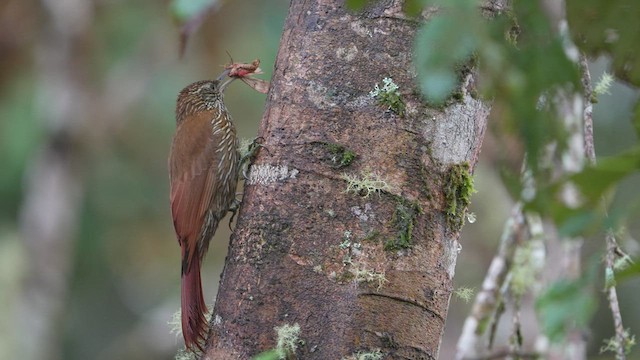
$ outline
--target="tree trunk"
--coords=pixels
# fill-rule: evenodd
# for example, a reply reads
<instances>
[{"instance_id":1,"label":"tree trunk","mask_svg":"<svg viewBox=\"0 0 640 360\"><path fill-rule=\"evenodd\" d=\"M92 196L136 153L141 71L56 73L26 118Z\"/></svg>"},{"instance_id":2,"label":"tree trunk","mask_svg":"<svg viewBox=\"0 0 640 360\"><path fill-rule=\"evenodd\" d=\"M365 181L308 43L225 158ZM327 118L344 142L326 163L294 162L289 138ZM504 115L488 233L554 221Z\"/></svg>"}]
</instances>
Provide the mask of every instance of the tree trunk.
<instances>
[{"instance_id":1,"label":"tree trunk","mask_svg":"<svg viewBox=\"0 0 640 360\"><path fill-rule=\"evenodd\" d=\"M384 1L357 15L347 11L340 1L319 0L291 1L266 108L259 135L265 142L252 168L244 192L243 204L229 250L213 315L207 347L207 359L246 359L277 346L275 326L299 324L301 331L297 357L307 359L340 359L359 352L378 350L389 359L436 359L449 303L456 259L459 248L458 240L469 193L469 173L475 165L486 126L488 107L474 98L474 73L462 72L460 94L439 109L425 106L414 84L415 76L411 63L411 48L419 23L403 16L399 2ZM393 79L407 108L404 115L368 95L385 76ZM345 177L374 180L372 193L357 188L357 181L347 181Z\"/></svg>"}]
</instances>

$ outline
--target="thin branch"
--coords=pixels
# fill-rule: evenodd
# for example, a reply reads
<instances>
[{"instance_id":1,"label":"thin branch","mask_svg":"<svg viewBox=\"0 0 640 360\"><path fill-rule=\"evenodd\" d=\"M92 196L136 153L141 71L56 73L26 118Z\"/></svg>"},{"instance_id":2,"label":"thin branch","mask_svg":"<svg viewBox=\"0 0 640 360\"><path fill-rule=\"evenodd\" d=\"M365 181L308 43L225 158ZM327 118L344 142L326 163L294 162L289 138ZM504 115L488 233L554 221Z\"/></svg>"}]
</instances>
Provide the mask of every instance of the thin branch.
<instances>
[{"instance_id":1,"label":"thin branch","mask_svg":"<svg viewBox=\"0 0 640 360\"><path fill-rule=\"evenodd\" d=\"M477 295L470 314L465 321L461 335L457 345L456 359L465 359L478 353L485 348L482 339L486 337L482 329L491 321L491 330L489 336L495 331L498 319L502 313L500 305L503 303L501 291L507 279L507 275L512 267L514 254L518 244L525 236L525 221L522 209L522 203L514 205L511 216L507 221L501 238L499 251L493 259L481 288ZM492 343L488 340L487 344Z\"/></svg>"},{"instance_id":2,"label":"thin branch","mask_svg":"<svg viewBox=\"0 0 640 360\"><path fill-rule=\"evenodd\" d=\"M508 358L523 359L539 359L543 357L540 353L530 352L532 353L508 350L504 350L495 352L495 353L484 356L476 357L466 357L461 360L485 360L504 359Z\"/></svg>"},{"instance_id":3,"label":"thin branch","mask_svg":"<svg viewBox=\"0 0 640 360\"><path fill-rule=\"evenodd\" d=\"M590 73L589 72L586 56L581 53L580 60L580 66L582 74L582 83L585 95L584 127L585 151L587 158L592 165L596 165L596 157L594 143L592 109L591 98L593 93ZM626 360L625 347L627 336L623 324L616 290L615 281L612 279L606 286L607 297L613 318L615 331L615 352L617 360ZM615 272L614 266L617 254L619 249L612 229L608 229L606 238L605 274L614 276ZM605 200L603 196L603 205Z\"/></svg>"},{"instance_id":4,"label":"thin branch","mask_svg":"<svg viewBox=\"0 0 640 360\"><path fill-rule=\"evenodd\" d=\"M609 306L611 310L614 323L615 333L615 348L616 360L626 360L625 348L625 344L627 341L627 335L624 328L617 296L615 281L611 281L611 283L607 283L606 289ZM605 259L605 273L613 275L615 270L614 267L615 259L618 248L615 237L612 230L609 230L606 235L607 251Z\"/></svg>"}]
</instances>

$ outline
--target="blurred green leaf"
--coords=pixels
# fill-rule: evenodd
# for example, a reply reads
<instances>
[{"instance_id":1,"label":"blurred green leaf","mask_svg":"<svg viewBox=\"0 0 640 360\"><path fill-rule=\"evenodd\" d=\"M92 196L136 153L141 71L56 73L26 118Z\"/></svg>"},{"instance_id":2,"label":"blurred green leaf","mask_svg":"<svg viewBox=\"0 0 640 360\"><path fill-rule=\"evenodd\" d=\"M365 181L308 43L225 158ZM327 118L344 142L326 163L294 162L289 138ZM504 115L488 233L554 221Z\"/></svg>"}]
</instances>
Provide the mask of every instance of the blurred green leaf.
<instances>
[{"instance_id":1,"label":"blurred green leaf","mask_svg":"<svg viewBox=\"0 0 640 360\"><path fill-rule=\"evenodd\" d=\"M551 285L537 300L536 305L536 309L539 315L542 327L544 332L552 342L560 342L571 329L582 328L587 326L597 308L597 303L596 298L593 293L593 284L595 283L597 271L597 263L594 263L582 277L576 280L560 280Z\"/></svg>"},{"instance_id":2,"label":"blurred green leaf","mask_svg":"<svg viewBox=\"0 0 640 360\"><path fill-rule=\"evenodd\" d=\"M570 180L579 187L581 194L587 198L591 203L598 202L606 190L607 190L617 183L623 178L640 169L640 147L636 147L622 154L616 156L599 159L595 166L586 167L583 171L572 176Z\"/></svg>"},{"instance_id":3,"label":"blurred green leaf","mask_svg":"<svg viewBox=\"0 0 640 360\"><path fill-rule=\"evenodd\" d=\"M558 225L560 233L565 236L572 236L586 233L606 227L613 227L625 215L612 211L607 219L601 206L603 199L607 198L607 194L622 180L640 169L640 146L619 155L600 159L596 165L587 167L580 172L558 181L548 186L539 189L534 200L527 204L526 208L551 217ZM566 191L566 186L574 186L580 196L581 204L577 207L569 207L561 201L561 192Z\"/></svg>"},{"instance_id":4,"label":"blurred green leaf","mask_svg":"<svg viewBox=\"0 0 640 360\"><path fill-rule=\"evenodd\" d=\"M279 359L278 354L276 350L271 350L260 353L253 358L253 360L277 360Z\"/></svg>"},{"instance_id":5,"label":"blurred green leaf","mask_svg":"<svg viewBox=\"0 0 640 360\"><path fill-rule=\"evenodd\" d=\"M187 22L192 18L200 16L218 3L218 0L173 0L170 5L170 9L173 16L180 24Z\"/></svg>"},{"instance_id":6,"label":"blurred green leaf","mask_svg":"<svg viewBox=\"0 0 640 360\"><path fill-rule=\"evenodd\" d=\"M597 231L602 223L603 217L601 212L593 209L585 210L581 209L575 210L564 207L562 207L563 213L555 216L554 219L558 225L558 232L561 237L568 237L575 236L586 233L590 230Z\"/></svg>"},{"instance_id":7,"label":"blurred green leaf","mask_svg":"<svg viewBox=\"0 0 640 360\"><path fill-rule=\"evenodd\" d=\"M422 0L406 0L403 5L403 9L405 13L409 16L414 17L419 15L422 9Z\"/></svg>"},{"instance_id":8,"label":"blurred green leaf","mask_svg":"<svg viewBox=\"0 0 640 360\"><path fill-rule=\"evenodd\" d=\"M495 107L503 109L506 131L515 133L524 143L529 166L532 170L535 178L539 178L538 169L540 155L546 145L553 142L557 144L557 153L565 149L566 132L562 122L558 118L555 101L551 101L563 90L574 91L580 87L580 78L578 68L565 54L561 40L552 30L549 20L540 7L539 3L523 1L513 3L513 11L489 23L489 33L493 43L489 46L480 46L480 56L482 93L495 99Z\"/></svg>"},{"instance_id":9,"label":"blurred green leaf","mask_svg":"<svg viewBox=\"0 0 640 360\"><path fill-rule=\"evenodd\" d=\"M632 278L636 278L640 277L640 259L636 259L631 265L627 267L623 270L616 272L615 277L616 281L619 282L624 280L628 280Z\"/></svg>"},{"instance_id":10,"label":"blurred green leaf","mask_svg":"<svg viewBox=\"0 0 640 360\"><path fill-rule=\"evenodd\" d=\"M640 100L638 100L635 105L634 112L634 114L632 120L633 125L636 132L636 136L640 139Z\"/></svg>"},{"instance_id":11,"label":"blurred green leaf","mask_svg":"<svg viewBox=\"0 0 640 360\"><path fill-rule=\"evenodd\" d=\"M443 103L459 84L458 65L468 60L476 50L481 43L482 25L477 12L473 11L452 10L437 17L426 23L418 33L415 40L415 55L414 62L417 68L420 87L423 93L430 102L437 104Z\"/></svg>"},{"instance_id":12,"label":"blurred green leaf","mask_svg":"<svg viewBox=\"0 0 640 360\"><path fill-rule=\"evenodd\" d=\"M588 54L595 56L603 54L611 55L613 72L620 78L630 82L636 86L640 86L640 30L640 2L636 0L568 0L566 4L568 22L576 45Z\"/></svg>"},{"instance_id":13,"label":"blurred green leaf","mask_svg":"<svg viewBox=\"0 0 640 360\"><path fill-rule=\"evenodd\" d=\"M24 172L27 168L29 159L39 147L39 143L42 139L44 131L42 124L38 119L37 109L35 99L38 94L33 81L30 76L21 73L17 75L15 81L10 81L3 90L9 95L4 97L0 103L0 153L0 199L0 222L3 218L14 219L18 207L21 199L24 176Z\"/></svg>"}]
</instances>

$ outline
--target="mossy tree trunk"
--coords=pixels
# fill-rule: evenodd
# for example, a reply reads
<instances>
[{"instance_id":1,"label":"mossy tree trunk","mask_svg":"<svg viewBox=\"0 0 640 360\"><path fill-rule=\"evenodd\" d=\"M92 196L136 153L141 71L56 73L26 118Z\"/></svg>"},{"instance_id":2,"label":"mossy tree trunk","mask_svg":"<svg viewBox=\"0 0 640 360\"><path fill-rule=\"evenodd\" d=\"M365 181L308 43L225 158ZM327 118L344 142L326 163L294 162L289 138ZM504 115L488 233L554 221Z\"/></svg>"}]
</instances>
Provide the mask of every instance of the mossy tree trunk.
<instances>
[{"instance_id":1,"label":"mossy tree trunk","mask_svg":"<svg viewBox=\"0 0 640 360\"><path fill-rule=\"evenodd\" d=\"M419 23L403 16L399 2L385 1L357 15L346 11L342 1L291 1L266 108L259 133L265 144L252 167L244 193L244 200L221 280L207 344L207 359L246 359L277 346L274 326L299 324L302 342L293 356L306 359L340 359L359 352L379 350L390 359L436 359L452 290L452 281L459 245L457 241L469 194L469 173L476 163L486 124L488 107L471 96L474 91L474 74L461 74L461 92L444 107L430 108L423 103L414 84L416 78L411 63L412 42ZM368 94L387 77L397 84L402 104L391 99L391 108ZM356 188L369 180L371 193Z\"/></svg>"}]
</instances>

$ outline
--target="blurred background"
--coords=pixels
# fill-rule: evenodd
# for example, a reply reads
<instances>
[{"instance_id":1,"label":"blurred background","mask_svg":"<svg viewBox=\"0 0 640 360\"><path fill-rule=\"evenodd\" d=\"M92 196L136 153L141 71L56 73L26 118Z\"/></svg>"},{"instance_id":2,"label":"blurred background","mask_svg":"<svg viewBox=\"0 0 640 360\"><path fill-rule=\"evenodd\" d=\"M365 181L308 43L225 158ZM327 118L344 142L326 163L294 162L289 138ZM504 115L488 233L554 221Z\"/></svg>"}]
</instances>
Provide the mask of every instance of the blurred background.
<instances>
[{"instance_id":1,"label":"blurred background","mask_svg":"<svg viewBox=\"0 0 640 360\"><path fill-rule=\"evenodd\" d=\"M0 320L0 359L172 359L182 343L167 324L179 306L179 252L169 215L167 157L173 129L176 93L190 82L216 76L229 61L227 50L238 63L261 58L266 80L270 77L289 1L224 1L189 40L183 59L179 57L179 17L189 1L113 0L4 0L0 5ZM478 193L474 196L472 209L479 221L465 225L455 284L478 289L498 243L502 227L513 203L501 186L494 136L487 138L476 176ZM627 120L638 93L617 83L609 96L601 96L594 113L598 156L617 153L637 141ZM262 114L265 96L237 83L226 92L226 101L241 137L254 137ZM206 299L213 300L228 244L229 228L222 225L211 245L203 271ZM470 304L453 297L440 358L449 360ZM640 332L640 310L632 303L640 293L640 280L622 283L619 292L625 324L634 333ZM594 360L603 339L612 336L613 330L606 303L602 301L589 337ZM622 207L633 206L640 181L639 177L623 183L615 202ZM586 259L599 255L604 246L601 237L586 241ZM606 66L606 59L593 63L593 75L596 79ZM623 244L632 254L638 247L633 238ZM638 234L638 225L630 224L629 234Z\"/></svg>"}]
</instances>

